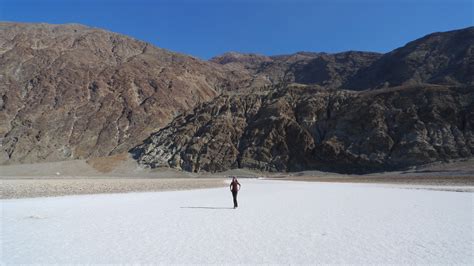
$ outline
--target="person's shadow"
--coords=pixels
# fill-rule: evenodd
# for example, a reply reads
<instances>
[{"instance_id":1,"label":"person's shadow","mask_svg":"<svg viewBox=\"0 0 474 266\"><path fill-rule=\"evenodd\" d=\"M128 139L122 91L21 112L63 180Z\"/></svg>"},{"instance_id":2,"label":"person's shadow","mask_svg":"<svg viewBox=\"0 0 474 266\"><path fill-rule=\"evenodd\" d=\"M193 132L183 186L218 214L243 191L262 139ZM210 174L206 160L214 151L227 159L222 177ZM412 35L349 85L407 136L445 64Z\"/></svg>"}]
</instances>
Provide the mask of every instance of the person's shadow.
<instances>
[{"instance_id":1,"label":"person's shadow","mask_svg":"<svg viewBox=\"0 0 474 266\"><path fill-rule=\"evenodd\" d=\"M181 207L179 208L190 209L233 209L235 208L229 207Z\"/></svg>"}]
</instances>

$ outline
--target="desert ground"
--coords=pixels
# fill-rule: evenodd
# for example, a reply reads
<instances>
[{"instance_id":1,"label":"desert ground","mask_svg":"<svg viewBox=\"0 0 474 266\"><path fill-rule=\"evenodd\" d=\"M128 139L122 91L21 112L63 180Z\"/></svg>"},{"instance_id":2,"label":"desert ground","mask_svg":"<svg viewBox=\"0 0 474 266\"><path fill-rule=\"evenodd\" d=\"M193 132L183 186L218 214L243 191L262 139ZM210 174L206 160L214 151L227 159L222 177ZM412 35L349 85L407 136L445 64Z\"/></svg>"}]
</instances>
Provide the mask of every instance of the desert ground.
<instances>
[{"instance_id":1,"label":"desert ground","mask_svg":"<svg viewBox=\"0 0 474 266\"><path fill-rule=\"evenodd\" d=\"M415 188L458 191L474 191L474 159L463 160L446 163L438 163L417 167L403 171L379 173L360 175L351 175L314 171L310 171L286 173L272 173L241 169L237 169L219 173L191 173L167 168L149 169L141 167L126 153L113 156L96 158L88 160L74 160L70 161L0 166L0 198L5 199L85 194L183 190L222 187L227 186L223 181L232 175L241 178L254 178L285 181L300 181L342 183L362 183L393 184Z\"/></svg>"},{"instance_id":2,"label":"desert ground","mask_svg":"<svg viewBox=\"0 0 474 266\"><path fill-rule=\"evenodd\" d=\"M232 210L232 200L228 188L214 188L180 191L84 195L0 200L2 208L2 262L6 264L51 263L89 264L93 263L232 264L321 264L325 263L378 264L472 264L474 257L472 249L473 237L473 193L408 189L389 184L300 182L246 179L241 181L243 187L239 193L239 207Z\"/></svg>"},{"instance_id":3,"label":"desert ground","mask_svg":"<svg viewBox=\"0 0 474 266\"><path fill-rule=\"evenodd\" d=\"M148 169L140 167L125 154L105 158L24 165L0 166L2 226L2 250L0 262L5 264L52 263L140 263L259 264L263 263L308 264L320 263L399 264L472 264L474 190L472 161L459 161L448 164L433 164L404 171L363 175L347 175L314 171L291 173L266 173L240 169L214 174L197 174L168 169ZM234 210L228 186L230 175L239 176L242 186L239 196L239 208Z\"/></svg>"}]
</instances>

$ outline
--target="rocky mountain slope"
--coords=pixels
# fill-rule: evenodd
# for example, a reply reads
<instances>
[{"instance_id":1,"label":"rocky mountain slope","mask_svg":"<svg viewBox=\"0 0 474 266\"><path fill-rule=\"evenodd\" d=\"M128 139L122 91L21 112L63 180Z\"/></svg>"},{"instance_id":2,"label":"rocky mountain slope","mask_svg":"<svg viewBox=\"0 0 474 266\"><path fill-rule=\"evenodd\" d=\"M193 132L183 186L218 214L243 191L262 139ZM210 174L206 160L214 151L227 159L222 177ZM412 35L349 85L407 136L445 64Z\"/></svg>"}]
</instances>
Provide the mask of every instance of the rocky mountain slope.
<instances>
[{"instance_id":1,"label":"rocky mountain slope","mask_svg":"<svg viewBox=\"0 0 474 266\"><path fill-rule=\"evenodd\" d=\"M352 51L333 54L322 53L300 52L292 55L272 56L266 56L254 54L242 54L231 52L211 59L211 61L221 64L228 68L240 71L244 70L267 81L272 84L283 83L296 83L318 85L330 88L357 90L375 89L379 88L429 83L447 85L474 85L474 26L464 29L430 34L424 37L411 42L402 47L386 54Z\"/></svg>"},{"instance_id":2,"label":"rocky mountain slope","mask_svg":"<svg viewBox=\"0 0 474 266\"><path fill-rule=\"evenodd\" d=\"M404 46L384 55L367 68L357 74L346 81L344 87L358 90L414 84L425 83L449 85L474 85L474 27L470 27L465 29L446 32L433 33L409 43Z\"/></svg>"},{"instance_id":3,"label":"rocky mountain slope","mask_svg":"<svg viewBox=\"0 0 474 266\"><path fill-rule=\"evenodd\" d=\"M226 71L217 65L191 57L171 52L125 36L98 29L73 24L66 25L0 23L0 145L0 163L19 163L84 158L107 155L119 152L125 152L165 125L178 114L198 103L210 100L219 94L221 90L232 90L245 83L249 77Z\"/></svg>"},{"instance_id":4,"label":"rocky mountain slope","mask_svg":"<svg viewBox=\"0 0 474 266\"><path fill-rule=\"evenodd\" d=\"M474 87L451 87L426 85L424 86L400 87L382 90L358 92L350 91L330 91L315 87L283 87L269 91L267 95L258 94L224 95L198 107L191 113L182 115L131 151L141 163L152 167L168 166L189 171L218 171L241 167L272 171L295 171L314 169L351 173L360 173L404 168L408 166L474 155Z\"/></svg>"},{"instance_id":5,"label":"rocky mountain slope","mask_svg":"<svg viewBox=\"0 0 474 266\"><path fill-rule=\"evenodd\" d=\"M370 52L363 52L351 51L333 54L321 53L300 52L292 55L270 56L266 56L254 54L242 54L231 52L211 59L212 62L218 63L229 69L241 72L246 72L254 77L259 82L252 85L268 84L267 85L286 83L315 84L329 88L339 88L351 78L361 71L365 70L369 66L374 62L381 57L381 54Z\"/></svg>"},{"instance_id":6,"label":"rocky mountain slope","mask_svg":"<svg viewBox=\"0 0 474 266\"><path fill-rule=\"evenodd\" d=\"M191 171L218 171L238 167L277 171L289 171L307 169L333 170L343 172L366 172L391 169L440 160L472 156L474 27L450 32L431 34L386 54L353 51L334 54L302 52L290 55L270 56L251 54L228 53L206 62L190 56L174 53L122 35L74 24L64 25L0 23L0 164L8 164L93 158L131 151L141 163L152 167L169 166Z\"/></svg>"},{"instance_id":7,"label":"rocky mountain slope","mask_svg":"<svg viewBox=\"0 0 474 266\"><path fill-rule=\"evenodd\" d=\"M197 108L191 113L179 117L166 127L150 137L146 142L131 151L141 163L152 167L169 166L189 171L218 171L242 167L273 171L295 171L311 169L356 173L401 169L409 166L472 156L474 151L473 127L474 115L474 26L461 30L431 34L384 55L360 52L349 52L337 54L309 53L299 53L287 56L268 57L252 54L229 53L211 60L227 68L244 71L278 85L267 87L258 93L227 94Z\"/></svg>"}]
</instances>

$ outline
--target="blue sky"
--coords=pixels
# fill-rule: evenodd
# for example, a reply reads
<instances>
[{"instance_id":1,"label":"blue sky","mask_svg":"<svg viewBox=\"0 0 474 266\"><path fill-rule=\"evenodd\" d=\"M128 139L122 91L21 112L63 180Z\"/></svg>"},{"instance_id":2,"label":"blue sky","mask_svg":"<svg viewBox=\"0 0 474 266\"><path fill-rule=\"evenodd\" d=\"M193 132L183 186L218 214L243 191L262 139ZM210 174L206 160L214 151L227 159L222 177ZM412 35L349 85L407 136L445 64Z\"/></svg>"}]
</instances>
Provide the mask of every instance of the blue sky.
<instances>
[{"instance_id":1,"label":"blue sky","mask_svg":"<svg viewBox=\"0 0 474 266\"><path fill-rule=\"evenodd\" d=\"M444 31L472 26L474 13L473 0L313 0L173 0L138 0L134 1L118 0L70 0L0 0L0 20L22 22L79 23L95 27L103 28L149 42L160 47L196 56L205 59L221 54L227 51L252 52L270 55L293 53L299 51L332 52L355 50L386 52L401 46L410 41L436 31Z\"/></svg>"}]
</instances>

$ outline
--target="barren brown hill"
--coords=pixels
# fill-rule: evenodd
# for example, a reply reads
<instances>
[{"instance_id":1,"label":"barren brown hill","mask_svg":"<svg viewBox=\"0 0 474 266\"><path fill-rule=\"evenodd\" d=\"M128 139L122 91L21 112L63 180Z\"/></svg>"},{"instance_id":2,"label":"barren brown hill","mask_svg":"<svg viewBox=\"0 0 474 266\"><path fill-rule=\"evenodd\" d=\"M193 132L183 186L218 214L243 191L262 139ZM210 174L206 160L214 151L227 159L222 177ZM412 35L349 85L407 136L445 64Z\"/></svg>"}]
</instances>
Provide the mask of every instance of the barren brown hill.
<instances>
[{"instance_id":1,"label":"barren brown hill","mask_svg":"<svg viewBox=\"0 0 474 266\"><path fill-rule=\"evenodd\" d=\"M201 102L211 100L222 90L236 89L237 84L245 84L246 76L228 72L215 64L155 47L147 43L107 31L74 24L66 25L0 23L0 163L19 163L61 160L109 155L126 151L165 125L175 116Z\"/></svg>"}]
</instances>

